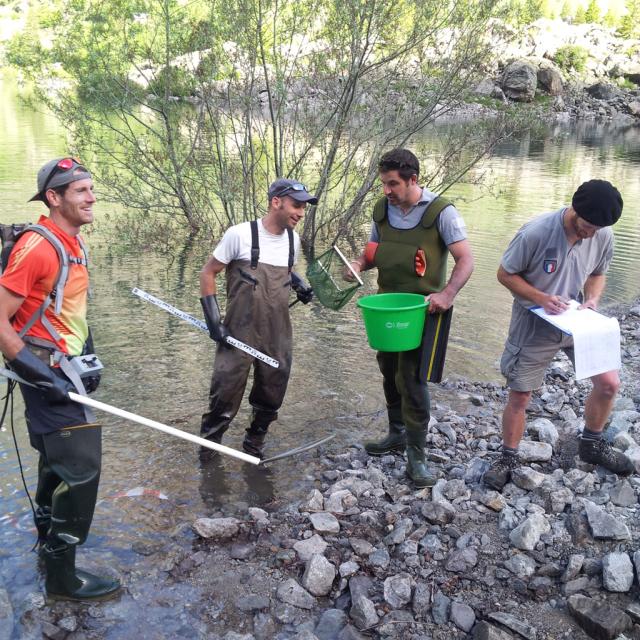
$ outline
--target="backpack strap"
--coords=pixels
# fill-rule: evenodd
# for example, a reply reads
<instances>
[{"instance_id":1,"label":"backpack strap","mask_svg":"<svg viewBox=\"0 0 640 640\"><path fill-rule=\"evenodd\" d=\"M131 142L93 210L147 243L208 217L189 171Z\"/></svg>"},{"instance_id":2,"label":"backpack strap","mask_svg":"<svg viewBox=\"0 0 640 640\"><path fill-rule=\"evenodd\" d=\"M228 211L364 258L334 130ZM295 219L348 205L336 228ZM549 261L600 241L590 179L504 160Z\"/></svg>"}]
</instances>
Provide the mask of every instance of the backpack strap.
<instances>
[{"instance_id":1,"label":"backpack strap","mask_svg":"<svg viewBox=\"0 0 640 640\"><path fill-rule=\"evenodd\" d=\"M288 271L291 272L294 262L295 254L294 239L293 230L287 227L287 231L289 240L289 246L288 267Z\"/></svg>"},{"instance_id":2,"label":"backpack strap","mask_svg":"<svg viewBox=\"0 0 640 640\"><path fill-rule=\"evenodd\" d=\"M256 270L258 262L260 253L259 244L258 228L258 224L256 220L250 221L251 235L251 261L250 266L252 270Z\"/></svg>"},{"instance_id":3,"label":"backpack strap","mask_svg":"<svg viewBox=\"0 0 640 640\"><path fill-rule=\"evenodd\" d=\"M29 232L37 233L47 240L54 248L58 256L59 266L52 291L46 297L40 306L31 316L20 331L19 335L22 339L32 326L39 320L51 336L56 342L60 341L61 336L44 313L55 300L54 313L60 315L64 296L64 289L69 273L69 264L78 264L87 266L88 260L88 254L84 245L80 240L83 257L69 256L62 243L49 229L42 225L34 224L24 228L19 235Z\"/></svg>"},{"instance_id":4,"label":"backpack strap","mask_svg":"<svg viewBox=\"0 0 640 640\"><path fill-rule=\"evenodd\" d=\"M438 195L435 199L430 202L425 211L421 220L421 224L423 228L427 229L433 226L441 212L448 206L452 205L452 203Z\"/></svg>"},{"instance_id":5,"label":"backpack strap","mask_svg":"<svg viewBox=\"0 0 640 640\"><path fill-rule=\"evenodd\" d=\"M373 219L376 223L380 223L386 218L388 210L388 201L386 197L382 197L375 202L373 213Z\"/></svg>"}]
</instances>

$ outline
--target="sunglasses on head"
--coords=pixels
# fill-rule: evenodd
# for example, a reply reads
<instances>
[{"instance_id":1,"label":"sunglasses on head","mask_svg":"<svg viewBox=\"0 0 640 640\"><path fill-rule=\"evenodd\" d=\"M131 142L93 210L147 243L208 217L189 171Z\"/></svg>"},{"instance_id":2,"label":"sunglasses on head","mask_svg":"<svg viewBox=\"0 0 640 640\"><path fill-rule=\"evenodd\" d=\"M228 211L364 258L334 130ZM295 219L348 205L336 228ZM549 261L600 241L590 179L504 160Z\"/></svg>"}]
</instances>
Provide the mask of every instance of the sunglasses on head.
<instances>
[{"instance_id":1,"label":"sunglasses on head","mask_svg":"<svg viewBox=\"0 0 640 640\"><path fill-rule=\"evenodd\" d=\"M85 172L88 171L82 166L77 158L68 157L60 159L49 173L44 183L41 193L45 193L49 184L54 176L58 173L66 172L73 168L81 170Z\"/></svg>"},{"instance_id":2,"label":"sunglasses on head","mask_svg":"<svg viewBox=\"0 0 640 640\"><path fill-rule=\"evenodd\" d=\"M274 193L273 193L272 197L280 197L290 192L294 191L299 192L304 191L308 191L305 185L301 183L293 183L295 184L285 186L279 189Z\"/></svg>"}]
</instances>

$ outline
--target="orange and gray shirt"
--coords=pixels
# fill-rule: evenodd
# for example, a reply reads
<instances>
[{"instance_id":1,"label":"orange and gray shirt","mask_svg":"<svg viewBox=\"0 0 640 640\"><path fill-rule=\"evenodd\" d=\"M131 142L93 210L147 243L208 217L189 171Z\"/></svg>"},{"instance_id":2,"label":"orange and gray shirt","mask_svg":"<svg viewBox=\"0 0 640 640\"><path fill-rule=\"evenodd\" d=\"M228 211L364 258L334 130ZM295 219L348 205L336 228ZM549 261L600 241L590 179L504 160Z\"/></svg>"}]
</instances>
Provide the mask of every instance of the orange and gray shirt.
<instances>
[{"instance_id":1,"label":"orange and gray shirt","mask_svg":"<svg viewBox=\"0 0 640 640\"><path fill-rule=\"evenodd\" d=\"M40 318L27 330L26 335L55 343L57 349L68 355L80 355L88 336L88 326L86 316L89 281L87 267L83 264L85 255L78 236L70 236L45 216L41 216L37 224L44 226L58 238L69 256L78 260L69 263L69 272L64 288L63 302L59 314L55 313L51 304L43 314L59 335L57 339L47 329ZM24 301L12 319L12 326L18 333L25 327L55 287L60 265L58 254L52 243L38 233L26 231L17 241L11 253L6 270L0 277L0 284L17 296L23 297Z\"/></svg>"}]
</instances>

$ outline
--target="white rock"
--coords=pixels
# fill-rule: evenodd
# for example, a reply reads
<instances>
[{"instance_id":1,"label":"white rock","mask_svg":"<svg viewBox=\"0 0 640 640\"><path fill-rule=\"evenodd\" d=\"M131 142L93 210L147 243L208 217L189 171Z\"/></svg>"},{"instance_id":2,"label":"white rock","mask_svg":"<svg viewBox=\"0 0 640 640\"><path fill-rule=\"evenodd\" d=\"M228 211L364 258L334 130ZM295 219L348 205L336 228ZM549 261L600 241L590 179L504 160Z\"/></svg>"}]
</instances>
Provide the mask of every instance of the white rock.
<instances>
[{"instance_id":1,"label":"white rock","mask_svg":"<svg viewBox=\"0 0 640 640\"><path fill-rule=\"evenodd\" d=\"M602 562L603 572L603 587L609 591L616 592L628 592L632 586L634 575L633 565L627 553L621 552L614 552L605 555Z\"/></svg>"}]
</instances>

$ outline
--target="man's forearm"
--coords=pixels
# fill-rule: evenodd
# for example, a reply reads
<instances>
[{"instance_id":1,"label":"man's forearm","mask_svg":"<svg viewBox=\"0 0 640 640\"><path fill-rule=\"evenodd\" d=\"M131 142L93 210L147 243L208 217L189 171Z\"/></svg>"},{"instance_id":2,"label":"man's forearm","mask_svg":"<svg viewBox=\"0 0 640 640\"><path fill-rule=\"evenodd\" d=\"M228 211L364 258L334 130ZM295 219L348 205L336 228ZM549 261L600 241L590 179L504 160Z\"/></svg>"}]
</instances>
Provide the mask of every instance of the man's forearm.
<instances>
[{"instance_id":1,"label":"man's forearm","mask_svg":"<svg viewBox=\"0 0 640 640\"><path fill-rule=\"evenodd\" d=\"M587 278L584 287L584 296L585 302L590 301L597 305L604 290L606 282L606 275L592 275Z\"/></svg>"},{"instance_id":2,"label":"man's forearm","mask_svg":"<svg viewBox=\"0 0 640 640\"><path fill-rule=\"evenodd\" d=\"M443 290L445 292L453 298L455 297L468 281L474 269L474 262L473 257L469 255L470 256L463 256L457 260L452 270L449 280Z\"/></svg>"}]
</instances>

